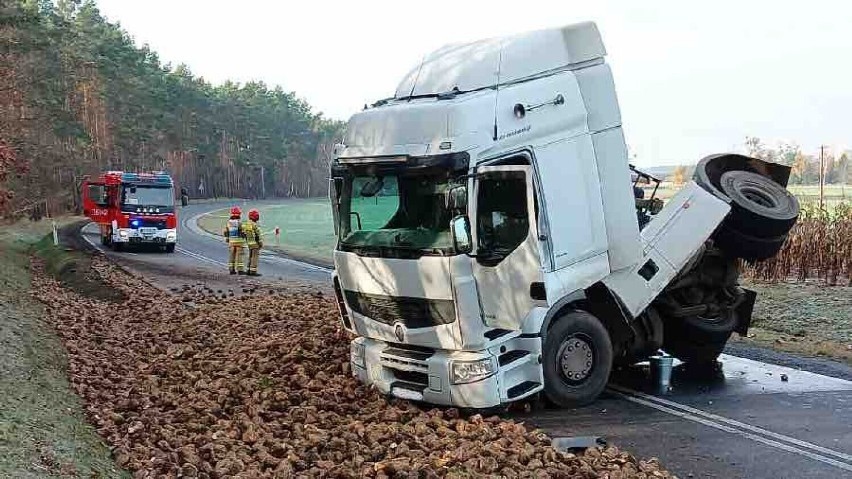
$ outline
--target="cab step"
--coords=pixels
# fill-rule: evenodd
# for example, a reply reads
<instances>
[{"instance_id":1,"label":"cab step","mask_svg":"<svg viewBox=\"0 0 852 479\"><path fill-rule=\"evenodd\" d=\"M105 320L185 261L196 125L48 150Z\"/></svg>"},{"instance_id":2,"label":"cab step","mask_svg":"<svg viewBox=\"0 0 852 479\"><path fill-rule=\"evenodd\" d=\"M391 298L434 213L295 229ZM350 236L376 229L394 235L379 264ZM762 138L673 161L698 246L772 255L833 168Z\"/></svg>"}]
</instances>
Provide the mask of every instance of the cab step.
<instances>
[{"instance_id":1,"label":"cab step","mask_svg":"<svg viewBox=\"0 0 852 479\"><path fill-rule=\"evenodd\" d=\"M513 400L519 398L535 391L536 390L541 389L541 383L532 381L525 381L510 388L507 392L507 396L509 400Z\"/></svg>"}]
</instances>

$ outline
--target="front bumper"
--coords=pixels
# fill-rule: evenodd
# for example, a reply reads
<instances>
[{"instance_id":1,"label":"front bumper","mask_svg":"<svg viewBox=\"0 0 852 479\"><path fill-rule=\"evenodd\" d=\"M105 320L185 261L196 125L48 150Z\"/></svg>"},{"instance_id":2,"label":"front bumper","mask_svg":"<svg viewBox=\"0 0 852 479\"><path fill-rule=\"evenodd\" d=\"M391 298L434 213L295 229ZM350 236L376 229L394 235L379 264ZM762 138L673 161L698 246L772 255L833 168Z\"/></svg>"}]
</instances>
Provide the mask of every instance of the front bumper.
<instances>
[{"instance_id":1,"label":"front bumper","mask_svg":"<svg viewBox=\"0 0 852 479\"><path fill-rule=\"evenodd\" d=\"M350 348L352 373L362 383L375 386L382 393L401 398L434 404L476 409L493 407L524 398L541 390L542 378L537 352L528 353L524 357L509 364L502 364L500 351L506 349L505 345L474 352L460 351L409 349L369 338L359 337L352 341ZM495 372L489 376L474 382L453 385L450 380L452 363L456 361L476 361L490 358L495 367ZM525 350L540 350L540 339L517 339L509 348L519 347ZM363 357L357 358L362 347Z\"/></svg>"},{"instance_id":2,"label":"front bumper","mask_svg":"<svg viewBox=\"0 0 852 479\"><path fill-rule=\"evenodd\" d=\"M148 229L144 228L119 228L114 231L112 241L118 243L162 244L172 244L176 243L177 237L176 229L158 229L152 228Z\"/></svg>"}]
</instances>

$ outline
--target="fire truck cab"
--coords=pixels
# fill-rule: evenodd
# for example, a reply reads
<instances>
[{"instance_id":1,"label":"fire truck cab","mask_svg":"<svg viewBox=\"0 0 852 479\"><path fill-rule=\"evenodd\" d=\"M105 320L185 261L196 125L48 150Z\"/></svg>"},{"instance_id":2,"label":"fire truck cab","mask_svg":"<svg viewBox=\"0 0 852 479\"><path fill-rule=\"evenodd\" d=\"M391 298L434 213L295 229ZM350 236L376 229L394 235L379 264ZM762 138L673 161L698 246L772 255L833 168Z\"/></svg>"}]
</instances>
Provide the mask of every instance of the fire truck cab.
<instances>
[{"instance_id":1,"label":"fire truck cab","mask_svg":"<svg viewBox=\"0 0 852 479\"><path fill-rule=\"evenodd\" d=\"M101 243L111 247L115 250L120 250L127 245L155 245L167 252L173 252L177 241L177 214L176 216L174 185L171 177L164 172L148 173L132 173L117 171L110 171L93 178L86 177L82 184L82 192L84 215L99 225Z\"/></svg>"}]
</instances>

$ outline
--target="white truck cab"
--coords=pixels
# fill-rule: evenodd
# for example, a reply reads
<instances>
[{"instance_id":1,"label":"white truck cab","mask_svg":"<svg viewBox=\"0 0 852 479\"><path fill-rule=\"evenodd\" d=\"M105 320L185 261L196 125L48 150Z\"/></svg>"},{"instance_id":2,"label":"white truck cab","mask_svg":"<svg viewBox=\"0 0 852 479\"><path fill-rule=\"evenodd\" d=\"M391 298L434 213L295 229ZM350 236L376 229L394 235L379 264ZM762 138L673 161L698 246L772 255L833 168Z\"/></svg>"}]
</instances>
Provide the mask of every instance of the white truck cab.
<instances>
[{"instance_id":1,"label":"white truck cab","mask_svg":"<svg viewBox=\"0 0 852 479\"><path fill-rule=\"evenodd\" d=\"M330 193L338 242L334 255L334 284L344 327L356 336L351 345L352 374L390 395L438 404L487 409L544 391L556 404L573 405L591 401L603 390L613 363L642 360L662 347L686 361L714 361L733 330L747 329L755 294L737 287L737 258L762 259L776 253L798 213L798 203L783 189L788 170L740 155L720 155L703 160L696 177L648 221L632 183L612 74L595 23L582 24L445 47L424 58L400 83L394 95L352 116L331 167ZM759 216L761 228L742 218L749 214Z\"/></svg>"}]
</instances>

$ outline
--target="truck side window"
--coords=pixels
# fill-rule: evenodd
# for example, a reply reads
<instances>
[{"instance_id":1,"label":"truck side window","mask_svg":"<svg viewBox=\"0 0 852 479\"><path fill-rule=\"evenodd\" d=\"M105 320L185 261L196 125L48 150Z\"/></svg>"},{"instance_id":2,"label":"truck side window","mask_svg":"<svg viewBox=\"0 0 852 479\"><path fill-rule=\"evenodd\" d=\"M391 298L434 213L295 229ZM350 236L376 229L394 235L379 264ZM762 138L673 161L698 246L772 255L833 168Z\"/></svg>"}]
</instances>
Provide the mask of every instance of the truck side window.
<instances>
[{"instance_id":1,"label":"truck side window","mask_svg":"<svg viewBox=\"0 0 852 479\"><path fill-rule=\"evenodd\" d=\"M108 205L108 200L107 193L106 189L104 185L94 184L90 184L88 187L88 197L96 204L100 206L104 206Z\"/></svg>"},{"instance_id":2,"label":"truck side window","mask_svg":"<svg viewBox=\"0 0 852 479\"><path fill-rule=\"evenodd\" d=\"M520 245L528 236L529 223L527 205L526 179L523 172L488 173L479 180L477 211L477 225L478 253L486 257L490 256L505 257Z\"/></svg>"}]
</instances>

